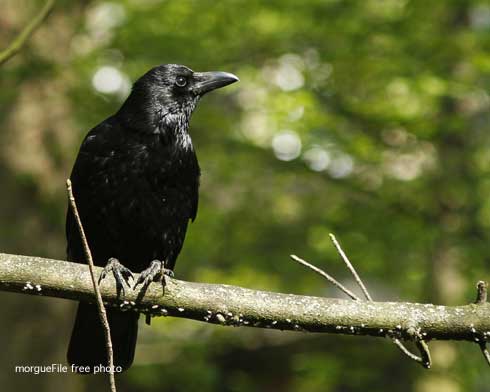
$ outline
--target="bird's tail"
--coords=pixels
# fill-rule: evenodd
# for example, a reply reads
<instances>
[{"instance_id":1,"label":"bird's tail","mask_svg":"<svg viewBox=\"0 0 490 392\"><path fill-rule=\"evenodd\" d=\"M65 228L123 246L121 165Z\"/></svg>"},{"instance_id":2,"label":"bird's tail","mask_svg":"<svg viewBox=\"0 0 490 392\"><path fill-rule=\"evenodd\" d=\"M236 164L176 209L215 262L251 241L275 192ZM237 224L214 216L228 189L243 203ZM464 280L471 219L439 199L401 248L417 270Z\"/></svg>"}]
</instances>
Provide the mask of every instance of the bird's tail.
<instances>
[{"instance_id":1,"label":"bird's tail","mask_svg":"<svg viewBox=\"0 0 490 392\"><path fill-rule=\"evenodd\" d=\"M107 369L108 364L106 348L106 342L104 333L96 305L83 303L79 303L79 305L67 355L68 362L72 365L72 369L82 374L88 369L88 373L92 373L97 372L97 369ZM117 309L106 308L107 316L111 332L111 336L114 358L114 365L115 371L123 371L129 368L133 361L137 337L138 324L137 323L139 314L134 312L122 312Z\"/></svg>"}]
</instances>

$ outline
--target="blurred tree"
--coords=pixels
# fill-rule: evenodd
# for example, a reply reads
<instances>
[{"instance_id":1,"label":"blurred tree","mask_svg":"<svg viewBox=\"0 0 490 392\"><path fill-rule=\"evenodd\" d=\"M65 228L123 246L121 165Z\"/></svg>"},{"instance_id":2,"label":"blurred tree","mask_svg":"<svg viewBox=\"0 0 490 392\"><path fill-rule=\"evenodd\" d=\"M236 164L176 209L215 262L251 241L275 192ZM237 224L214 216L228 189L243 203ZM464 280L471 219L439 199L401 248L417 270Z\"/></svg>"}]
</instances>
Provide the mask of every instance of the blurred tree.
<instances>
[{"instance_id":1,"label":"blurred tree","mask_svg":"<svg viewBox=\"0 0 490 392\"><path fill-rule=\"evenodd\" d=\"M82 137L90 128L115 111L127 94L131 81L158 63L182 63L199 70L222 69L240 75L241 83L220 94L203 99L190 127L203 169L200 216L191 227L176 273L183 279L237 284L249 287L319 295L336 295L324 282L287 259L294 251L339 275L345 274L326 233L336 233L372 289L375 299L400 298L451 304L473 298L473 282L488 275L490 211L489 152L490 4L483 0L367 0L363 1L317 0L293 1L225 0L82 2L64 0L24 50L1 69L0 114L0 180L3 202L0 206L0 247L1 251L64 258L64 184ZM433 344L435 369L428 373L377 341L321 336L225 329L183 320L162 320L143 330L134 368L120 378L121 390L141 391L220 390L343 391L376 390L417 391L486 391L490 376L484 364L469 347L446 343ZM71 320L68 304L1 293L4 321L0 326L2 349L0 383L8 390L29 388L34 380L41 390L86 390L106 380L54 375L29 377L12 374L18 363L47 363L63 361ZM9 42L40 5L24 0L3 0L0 18L0 47Z\"/></svg>"}]
</instances>

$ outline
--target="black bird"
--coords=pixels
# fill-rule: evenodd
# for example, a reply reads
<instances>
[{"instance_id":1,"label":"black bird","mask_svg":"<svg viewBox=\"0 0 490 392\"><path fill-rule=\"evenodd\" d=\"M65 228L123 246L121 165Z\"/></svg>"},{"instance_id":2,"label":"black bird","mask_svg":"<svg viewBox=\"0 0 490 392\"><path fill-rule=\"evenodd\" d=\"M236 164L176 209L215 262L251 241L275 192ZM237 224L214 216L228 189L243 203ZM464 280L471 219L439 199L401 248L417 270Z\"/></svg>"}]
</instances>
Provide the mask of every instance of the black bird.
<instances>
[{"instance_id":1,"label":"black bird","mask_svg":"<svg viewBox=\"0 0 490 392\"><path fill-rule=\"evenodd\" d=\"M124 290L132 271L142 273L137 283L145 286L165 272L171 272L183 245L188 223L196 218L200 170L188 129L190 117L200 98L208 92L238 81L235 75L223 72L194 72L185 66L169 64L155 67L134 83L131 93L117 113L105 120L90 131L83 141L71 175L74 194L95 264L106 267L101 277L112 271L119 291ZM107 358L103 331L95 305L80 302L68 350L68 363L93 369L97 365L107 366ZM138 314L107 308L114 353L114 365L126 369L132 365L136 343ZM72 211L68 207L66 227L68 261L86 263L80 236Z\"/></svg>"}]
</instances>

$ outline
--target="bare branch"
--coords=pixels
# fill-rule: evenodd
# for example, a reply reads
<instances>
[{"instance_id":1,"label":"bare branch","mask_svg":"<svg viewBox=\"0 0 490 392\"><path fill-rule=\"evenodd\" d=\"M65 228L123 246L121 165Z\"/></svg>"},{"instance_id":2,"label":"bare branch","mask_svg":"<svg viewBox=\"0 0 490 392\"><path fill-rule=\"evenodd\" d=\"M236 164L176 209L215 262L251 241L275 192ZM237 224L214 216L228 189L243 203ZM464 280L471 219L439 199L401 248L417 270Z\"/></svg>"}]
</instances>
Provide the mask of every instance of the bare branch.
<instances>
[{"instance_id":1,"label":"bare branch","mask_svg":"<svg viewBox=\"0 0 490 392\"><path fill-rule=\"evenodd\" d=\"M34 32L44 21L46 19L53 8L56 0L47 0L37 16L33 18L30 22L21 32L7 48L0 52L0 65L2 65L17 54L23 47Z\"/></svg>"},{"instance_id":2,"label":"bare branch","mask_svg":"<svg viewBox=\"0 0 490 392\"><path fill-rule=\"evenodd\" d=\"M66 184L70 205L78 226L79 231L82 241L85 254L89 268L90 276L95 294L98 311L103 327L106 343L106 348L108 356L109 377L111 392L116 392L116 388L114 370L114 361L111 334L106 312L101 293L95 276L93 259L78 211L75 199L73 194L71 180L67 179Z\"/></svg>"},{"instance_id":3,"label":"bare branch","mask_svg":"<svg viewBox=\"0 0 490 392\"><path fill-rule=\"evenodd\" d=\"M291 258L301 264L311 269L325 278L331 283L343 292L354 300L359 300L359 297L358 297L330 275L321 269L302 259L295 255L290 255Z\"/></svg>"},{"instance_id":4,"label":"bare branch","mask_svg":"<svg viewBox=\"0 0 490 392\"><path fill-rule=\"evenodd\" d=\"M168 279L163 296L161 284L150 284L144 297L138 302L138 291L126 292L125 302L121 304L117 297L114 279L105 279L99 288L106 305L158 316L171 316L197 320L203 322L231 326L243 326L297 331L316 332L362 336L386 337L413 340L413 330L418 331L425 340L463 340L474 343L476 337L490 336L490 303L455 306L438 306L430 304L356 301L349 299L323 298L252 290L230 285L197 283ZM37 257L5 254L0 254L0 290L35 295L51 296L95 303L94 287L86 265ZM102 269L95 266L95 273L99 274Z\"/></svg>"},{"instance_id":5,"label":"bare branch","mask_svg":"<svg viewBox=\"0 0 490 392\"><path fill-rule=\"evenodd\" d=\"M393 338L394 344L406 355L411 359L417 362L422 364L425 368L430 368L431 364L430 354L429 349L427 344L423 341L421 336L417 336L415 339L416 344L421 354L420 357L410 352L398 338ZM352 274L354 278L362 290L367 300L371 302L373 301L367 289L348 258L345 253L341 247L334 234L330 233L329 235L332 241L338 252Z\"/></svg>"},{"instance_id":6,"label":"bare branch","mask_svg":"<svg viewBox=\"0 0 490 392\"><path fill-rule=\"evenodd\" d=\"M415 343L421 354L421 365L428 369L430 368L432 363L431 361L431 357L428 345L420 336L415 342Z\"/></svg>"},{"instance_id":7,"label":"bare branch","mask_svg":"<svg viewBox=\"0 0 490 392\"><path fill-rule=\"evenodd\" d=\"M490 354L487 348L486 343L485 341L480 341L479 344L481 350L488 365L490 365Z\"/></svg>"},{"instance_id":8,"label":"bare branch","mask_svg":"<svg viewBox=\"0 0 490 392\"><path fill-rule=\"evenodd\" d=\"M409 328L406 332L410 331L409 335L415 340L417 347L421 353L420 357L410 352L396 336L392 330L388 331L387 335L391 337L395 345L406 355L411 359L421 364L426 368L430 368L431 364L430 354L428 346L423 340L422 336L419 334L414 332L414 328ZM361 288L366 298L369 302L373 302L372 298L356 271L343 250L334 235L330 233L330 237L335 247L356 281ZM294 255L290 255L294 260L310 268L324 277L356 301L360 299L352 293L331 276L324 271L318 268ZM397 329L401 328L401 325L397 325Z\"/></svg>"},{"instance_id":9,"label":"bare branch","mask_svg":"<svg viewBox=\"0 0 490 392\"><path fill-rule=\"evenodd\" d=\"M424 367L428 369L431 367L431 359L429 350L427 344L422 340L417 340L416 343L417 346L422 355L420 357L414 354L407 349L399 339L393 338L393 342L400 350L400 351L411 359L419 363Z\"/></svg>"},{"instance_id":10,"label":"bare branch","mask_svg":"<svg viewBox=\"0 0 490 392\"><path fill-rule=\"evenodd\" d=\"M362 290L365 296L368 301L372 301L372 299L364 284L346 255L342 249L336 238L331 232L329 235L334 245L345 264L352 274L354 278Z\"/></svg>"},{"instance_id":11,"label":"bare branch","mask_svg":"<svg viewBox=\"0 0 490 392\"><path fill-rule=\"evenodd\" d=\"M487 283L483 281L479 281L477 284L477 296L475 302L475 304L481 304L486 302L487 300Z\"/></svg>"},{"instance_id":12,"label":"bare branch","mask_svg":"<svg viewBox=\"0 0 490 392\"><path fill-rule=\"evenodd\" d=\"M400 349L400 351L411 359L417 362L422 363L422 359L418 356L409 351L402 343L399 339L395 338L392 339L392 340L395 345Z\"/></svg>"}]
</instances>

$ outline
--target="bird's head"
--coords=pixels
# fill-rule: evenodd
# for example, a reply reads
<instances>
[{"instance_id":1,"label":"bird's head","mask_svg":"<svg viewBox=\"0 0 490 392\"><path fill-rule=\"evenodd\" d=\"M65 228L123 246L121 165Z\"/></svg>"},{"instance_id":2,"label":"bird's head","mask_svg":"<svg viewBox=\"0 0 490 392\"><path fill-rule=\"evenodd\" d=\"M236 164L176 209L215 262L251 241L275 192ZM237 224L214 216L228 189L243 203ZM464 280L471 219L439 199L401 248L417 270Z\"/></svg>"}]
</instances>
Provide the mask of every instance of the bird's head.
<instances>
[{"instance_id":1,"label":"bird's head","mask_svg":"<svg viewBox=\"0 0 490 392\"><path fill-rule=\"evenodd\" d=\"M135 82L131 93L120 112L132 112L132 119L137 121L139 127L148 126L153 129L139 129L143 131L159 132L157 128L163 128L170 130L176 127L187 127L191 115L199 99L205 94L211 91L231 84L239 80L234 74L223 72L195 72L183 65L165 64L153 68ZM139 111L139 116L134 112Z\"/></svg>"}]
</instances>

